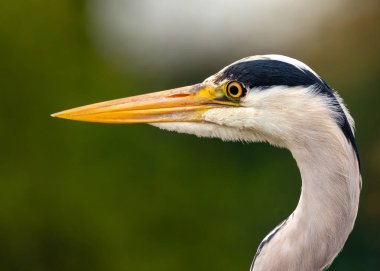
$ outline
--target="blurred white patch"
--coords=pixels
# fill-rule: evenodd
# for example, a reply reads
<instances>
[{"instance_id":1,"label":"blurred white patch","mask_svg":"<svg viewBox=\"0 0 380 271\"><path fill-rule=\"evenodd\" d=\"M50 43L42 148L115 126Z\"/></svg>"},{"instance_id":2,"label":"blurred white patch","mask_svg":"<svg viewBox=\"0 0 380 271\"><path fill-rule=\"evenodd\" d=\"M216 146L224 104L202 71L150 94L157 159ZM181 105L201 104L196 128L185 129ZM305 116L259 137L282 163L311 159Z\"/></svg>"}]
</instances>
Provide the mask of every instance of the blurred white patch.
<instances>
[{"instance_id":1,"label":"blurred white patch","mask_svg":"<svg viewBox=\"0 0 380 271\"><path fill-rule=\"evenodd\" d=\"M308 39L317 32L320 26L333 18L346 3L342 0L331 1L297 0L272 0L262 1L242 0L238 1L226 0L195 0L191 1L163 0L159 1L155 0L88 0L88 5L93 35L98 46L108 55L114 59L121 61L132 60L134 65L139 64L153 68L165 68L182 64L186 61L190 62L196 59L215 58L223 54L246 56L261 53L283 52L291 48L296 51L308 47Z\"/></svg>"}]
</instances>

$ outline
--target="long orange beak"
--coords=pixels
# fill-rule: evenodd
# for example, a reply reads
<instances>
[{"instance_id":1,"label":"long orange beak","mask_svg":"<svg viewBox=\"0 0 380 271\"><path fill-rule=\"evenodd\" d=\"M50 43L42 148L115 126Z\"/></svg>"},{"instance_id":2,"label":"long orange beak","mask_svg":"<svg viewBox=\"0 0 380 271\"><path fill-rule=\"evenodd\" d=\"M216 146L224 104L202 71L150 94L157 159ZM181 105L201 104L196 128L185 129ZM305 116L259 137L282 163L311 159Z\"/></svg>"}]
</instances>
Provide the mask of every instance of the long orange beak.
<instances>
[{"instance_id":1,"label":"long orange beak","mask_svg":"<svg viewBox=\"0 0 380 271\"><path fill-rule=\"evenodd\" d=\"M222 90L214 87L201 84L196 85L142 95L119 99L79 107L52 114L52 116L62 118L81 121L108 123L145 123L168 122L203 122L202 114L210 109L225 106L233 106L237 104L225 98Z\"/></svg>"}]
</instances>

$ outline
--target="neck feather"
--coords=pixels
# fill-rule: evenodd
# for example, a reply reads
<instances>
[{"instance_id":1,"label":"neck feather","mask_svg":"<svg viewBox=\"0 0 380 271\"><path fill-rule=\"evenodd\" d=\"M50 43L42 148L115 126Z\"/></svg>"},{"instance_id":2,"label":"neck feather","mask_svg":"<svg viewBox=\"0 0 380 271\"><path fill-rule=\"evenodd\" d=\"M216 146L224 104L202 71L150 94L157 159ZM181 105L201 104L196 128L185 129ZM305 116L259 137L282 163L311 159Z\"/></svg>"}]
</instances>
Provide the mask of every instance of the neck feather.
<instances>
[{"instance_id":1,"label":"neck feather","mask_svg":"<svg viewBox=\"0 0 380 271\"><path fill-rule=\"evenodd\" d=\"M357 158L353 148L340 131L334 131L323 137L306 143L299 147L289 147L299 167L302 179L302 191L298 205L292 215L268 235L260 246L250 270L323 270L328 267L343 247L353 227L358 208L361 179Z\"/></svg>"}]
</instances>

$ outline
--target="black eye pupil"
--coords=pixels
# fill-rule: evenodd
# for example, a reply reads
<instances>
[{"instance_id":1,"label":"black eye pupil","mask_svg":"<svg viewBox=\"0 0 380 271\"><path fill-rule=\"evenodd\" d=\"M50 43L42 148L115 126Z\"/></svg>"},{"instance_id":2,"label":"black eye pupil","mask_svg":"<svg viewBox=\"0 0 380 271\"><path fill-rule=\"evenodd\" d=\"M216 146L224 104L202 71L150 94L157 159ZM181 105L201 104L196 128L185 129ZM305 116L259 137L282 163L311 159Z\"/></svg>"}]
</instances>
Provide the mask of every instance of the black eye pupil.
<instances>
[{"instance_id":1,"label":"black eye pupil","mask_svg":"<svg viewBox=\"0 0 380 271\"><path fill-rule=\"evenodd\" d=\"M231 86L229 89L230 94L234 96L238 95L239 93L239 88L236 86Z\"/></svg>"}]
</instances>

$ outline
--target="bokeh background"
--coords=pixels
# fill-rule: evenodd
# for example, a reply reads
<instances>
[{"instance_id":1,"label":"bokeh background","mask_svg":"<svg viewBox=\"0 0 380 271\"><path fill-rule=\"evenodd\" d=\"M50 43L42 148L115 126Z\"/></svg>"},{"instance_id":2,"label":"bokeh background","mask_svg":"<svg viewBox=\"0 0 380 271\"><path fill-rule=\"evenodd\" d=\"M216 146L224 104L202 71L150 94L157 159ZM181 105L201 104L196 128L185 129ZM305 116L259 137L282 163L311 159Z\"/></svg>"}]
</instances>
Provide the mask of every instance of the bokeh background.
<instances>
[{"instance_id":1,"label":"bokeh background","mask_svg":"<svg viewBox=\"0 0 380 271\"><path fill-rule=\"evenodd\" d=\"M197 83L231 62L249 55L272 53L286 54L306 62L340 92L356 120L358 144L362 161L363 187L359 214L355 228L342 252L332 265L331 270L380 270L380 98L380 2L375 0L299 1L294 0L240 1L108 0L25 0L21 1L0 1L0 143L0 270L247 270L259 243L265 235L295 208L300 190L299 172L288 151L263 144L226 143L215 139L200 139L193 136L169 133L146 125L108 125L74 122L51 118L49 114L68 108L104 100Z\"/></svg>"}]
</instances>

